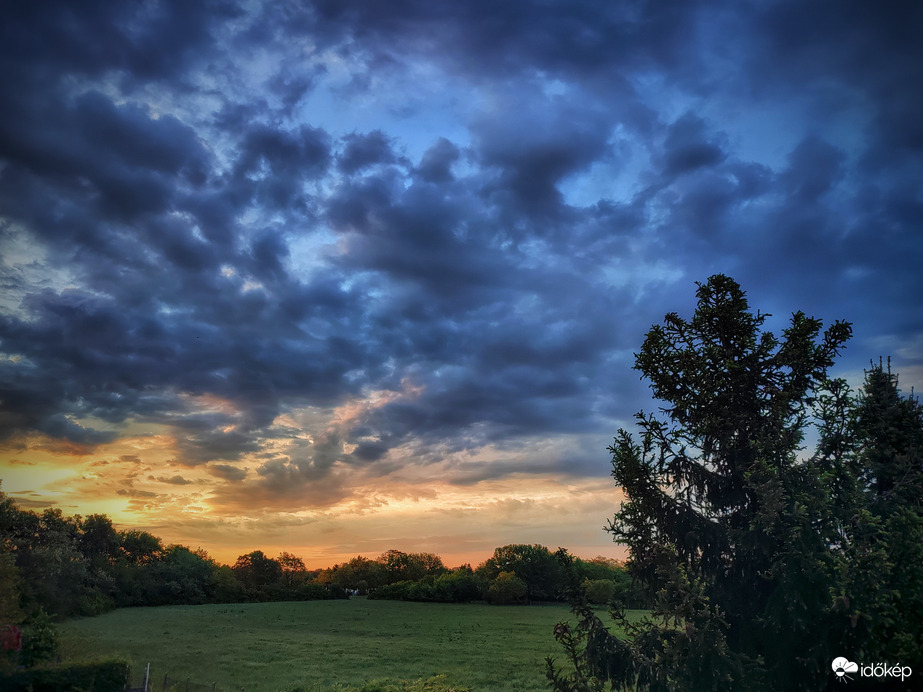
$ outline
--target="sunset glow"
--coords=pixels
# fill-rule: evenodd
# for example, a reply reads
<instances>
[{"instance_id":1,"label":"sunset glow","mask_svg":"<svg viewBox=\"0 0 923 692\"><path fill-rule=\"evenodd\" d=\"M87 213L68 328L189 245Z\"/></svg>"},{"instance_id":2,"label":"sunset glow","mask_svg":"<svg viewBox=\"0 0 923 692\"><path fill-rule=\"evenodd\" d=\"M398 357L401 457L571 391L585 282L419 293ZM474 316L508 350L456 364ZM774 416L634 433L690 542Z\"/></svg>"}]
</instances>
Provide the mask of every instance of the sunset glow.
<instances>
[{"instance_id":1,"label":"sunset glow","mask_svg":"<svg viewBox=\"0 0 923 692\"><path fill-rule=\"evenodd\" d=\"M537 543L587 556L625 557L603 529L621 500L610 476L608 445L639 409L656 409L632 364L648 329L672 311L690 315L696 283L719 271L735 278L778 331L793 311L853 322L855 335L833 373L857 384L870 360L891 356L903 390L923 389L923 159L920 24L919 6L888 14L867 3L698 3L474 3L256 2L17 4L0 27L0 473L2 489L23 508L110 516L118 528L141 528L174 543L203 548L225 564L250 550L296 553L312 568L395 549L438 553L448 565L479 562L504 543Z\"/></svg>"}]
</instances>

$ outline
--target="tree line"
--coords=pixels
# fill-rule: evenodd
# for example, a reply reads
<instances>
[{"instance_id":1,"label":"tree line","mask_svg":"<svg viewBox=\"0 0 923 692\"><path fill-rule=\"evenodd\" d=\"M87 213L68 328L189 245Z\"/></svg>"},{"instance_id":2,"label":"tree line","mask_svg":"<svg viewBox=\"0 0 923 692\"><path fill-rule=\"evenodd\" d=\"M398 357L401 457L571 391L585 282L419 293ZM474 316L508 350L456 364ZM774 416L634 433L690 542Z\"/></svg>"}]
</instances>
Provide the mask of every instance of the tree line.
<instances>
[{"instance_id":1,"label":"tree line","mask_svg":"<svg viewBox=\"0 0 923 692\"><path fill-rule=\"evenodd\" d=\"M320 572L316 581L375 599L445 602L485 601L497 605L528 604L538 601L565 601L566 575L554 554L547 547L536 544L511 544L494 549L493 555L474 569L468 564L452 569L446 568L439 557L428 553L404 553L394 550L387 551L376 560L359 557ZM625 565L611 558L597 557L589 560L575 559L574 568L594 602L604 603L616 597L632 607L641 608L647 605L644 595L630 577Z\"/></svg>"},{"instance_id":2,"label":"tree line","mask_svg":"<svg viewBox=\"0 0 923 692\"><path fill-rule=\"evenodd\" d=\"M475 568L467 564L450 570L435 553L389 550L374 559L360 556L328 568L308 570L301 558L286 551L272 558L259 549L239 556L233 565L218 564L204 550L166 544L153 534L135 529L118 530L105 514L67 516L53 507L39 513L20 508L0 489L0 653L8 665L14 657L21 666L52 658L56 647L53 620L76 616L93 616L121 607L331 599L360 595L382 599L453 602L481 601L501 605L564 599L565 575L550 549L540 545L509 545L497 548L491 557ZM623 564L601 557L576 563L581 580L600 603L616 596L641 608L647 603Z\"/></svg>"},{"instance_id":3,"label":"tree line","mask_svg":"<svg viewBox=\"0 0 923 692\"><path fill-rule=\"evenodd\" d=\"M141 530L117 530L106 515L66 516L58 509L47 509L40 513L18 508L8 496L0 492L0 585L7 624L16 619L28 620L41 611L60 617L97 615L117 607L197 604L219 602L337 597L338 593L314 584L300 559L284 554L277 559L266 558L260 550L240 557L233 567L216 563L204 550L178 545L165 546L160 538Z\"/></svg>"},{"instance_id":4,"label":"tree line","mask_svg":"<svg viewBox=\"0 0 923 692\"><path fill-rule=\"evenodd\" d=\"M117 530L105 514L67 516L52 507L39 513L19 508L0 490L0 595L2 626L28 620L42 611L58 618L96 615L120 607L341 598L356 594L385 599L463 602L477 600L501 604L563 600L564 576L560 564L546 546L518 544L496 548L492 556L474 569L468 564L449 570L438 554L389 550L374 559L360 556L325 569L308 570L301 558L285 551L273 559L260 550L239 556L233 565L218 564L204 550L178 545L165 546L160 538L138 529ZM599 556L591 560L576 560L577 569L596 600L604 602L615 595L642 608L643 595L634 587L623 563Z\"/></svg>"}]
</instances>

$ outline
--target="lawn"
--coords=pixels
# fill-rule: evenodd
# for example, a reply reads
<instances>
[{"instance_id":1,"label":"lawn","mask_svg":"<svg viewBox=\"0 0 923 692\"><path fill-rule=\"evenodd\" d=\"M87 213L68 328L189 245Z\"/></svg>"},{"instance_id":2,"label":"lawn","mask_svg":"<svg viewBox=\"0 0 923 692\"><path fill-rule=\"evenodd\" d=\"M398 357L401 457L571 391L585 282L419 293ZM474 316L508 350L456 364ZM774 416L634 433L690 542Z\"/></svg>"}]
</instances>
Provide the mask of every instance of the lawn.
<instances>
[{"instance_id":1,"label":"lawn","mask_svg":"<svg viewBox=\"0 0 923 692\"><path fill-rule=\"evenodd\" d=\"M416 680L443 674L451 684L469 687L472 691L514 691L547 690L543 658L548 655L563 657L551 634L556 621L574 619L565 605L523 607L352 600L120 609L99 617L73 620L60 625L65 655L70 658L123 656L132 662L135 684L141 685L146 664L150 662L154 691L159 692L164 675L235 692L288 692L299 687L309 692L355 686L380 678Z\"/></svg>"}]
</instances>

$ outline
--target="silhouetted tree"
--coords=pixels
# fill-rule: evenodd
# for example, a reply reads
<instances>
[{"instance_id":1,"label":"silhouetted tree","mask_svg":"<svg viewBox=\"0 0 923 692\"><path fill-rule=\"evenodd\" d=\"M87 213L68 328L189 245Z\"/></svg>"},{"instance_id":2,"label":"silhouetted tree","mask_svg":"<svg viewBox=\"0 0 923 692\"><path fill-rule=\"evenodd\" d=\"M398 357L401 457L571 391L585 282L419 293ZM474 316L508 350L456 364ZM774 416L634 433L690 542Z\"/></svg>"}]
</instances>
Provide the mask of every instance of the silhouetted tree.
<instances>
[{"instance_id":1,"label":"silhouetted tree","mask_svg":"<svg viewBox=\"0 0 923 692\"><path fill-rule=\"evenodd\" d=\"M164 553L164 548L160 539L149 533L139 530L130 530L119 533L121 554L127 562L137 565L147 564L163 557Z\"/></svg>"},{"instance_id":2,"label":"silhouetted tree","mask_svg":"<svg viewBox=\"0 0 923 692\"><path fill-rule=\"evenodd\" d=\"M478 574L489 581L496 580L501 572L511 572L526 585L526 600L551 600L558 597L561 584L561 568L548 548L540 545L511 544L496 548L492 556L477 568Z\"/></svg>"},{"instance_id":3,"label":"silhouetted tree","mask_svg":"<svg viewBox=\"0 0 923 692\"><path fill-rule=\"evenodd\" d=\"M378 562L384 566L387 577L387 583L395 583L401 581L417 581L427 576L434 576L445 572L446 568L439 557L430 553L407 553L393 549L385 552L378 558Z\"/></svg>"},{"instance_id":4,"label":"silhouetted tree","mask_svg":"<svg viewBox=\"0 0 923 692\"><path fill-rule=\"evenodd\" d=\"M115 561L120 555L121 542L120 537L114 528L111 521L107 516L100 514L95 514L84 518L80 522L80 530L79 547L84 556L95 565L102 567Z\"/></svg>"},{"instance_id":5,"label":"silhouetted tree","mask_svg":"<svg viewBox=\"0 0 923 692\"><path fill-rule=\"evenodd\" d=\"M346 590L355 590L364 595L377 588L389 583L389 574L384 564L379 560L373 560L361 556L357 556L346 563L321 570L315 580L320 584Z\"/></svg>"},{"instance_id":6,"label":"silhouetted tree","mask_svg":"<svg viewBox=\"0 0 923 692\"><path fill-rule=\"evenodd\" d=\"M259 549L248 554L239 556L232 569L239 581L245 586L252 597L258 600L269 598L269 591L279 583L282 577L283 570L278 561L268 557Z\"/></svg>"},{"instance_id":7,"label":"silhouetted tree","mask_svg":"<svg viewBox=\"0 0 923 692\"><path fill-rule=\"evenodd\" d=\"M844 544L847 557L846 578L840 592L843 611L851 617L850 650L869 661L898 661L916 671L923 670L923 407L915 398L901 396L896 376L880 362L867 371L863 387L849 417L845 435L836 439L847 452L839 458L856 472L855 494L845 506Z\"/></svg>"},{"instance_id":8,"label":"silhouetted tree","mask_svg":"<svg viewBox=\"0 0 923 692\"><path fill-rule=\"evenodd\" d=\"M629 637L625 643L601 634L587 639L587 660L594 674L624 689L663 690L817 690L830 678L829 663L838 654L849 622L832 601L841 565L837 546L843 532L826 487L828 466L819 458L804 460L799 453L817 396L825 389L827 371L852 332L849 323L838 322L822 333L822 323L797 311L780 339L761 328L768 316L752 312L737 282L718 274L699 286L697 310L689 322L672 313L649 331L635 364L662 402L665 419L639 412L640 442L621 429L611 447L613 475L626 498L609 527L616 541L629 547L632 573L656 598L651 618L637 626L621 618ZM584 631L600 632L588 614Z\"/></svg>"},{"instance_id":9,"label":"silhouetted tree","mask_svg":"<svg viewBox=\"0 0 923 692\"><path fill-rule=\"evenodd\" d=\"M902 397L898 385L898 377L881 362L867 371L862 391L854 413L853 428L862 470L862 482L868 494L871 509L881 515L889 515L899 508L908 508L919 512L923 507L923 406L913 397Z\"/></svg>"},{"instance_id":10,"label":"silhouetted tree","mask_svg":"<svg viewBox=\"0 0 923 692\"><path fill-rule=\"evenodd\" d=\"M152 577L154 592L149 597L150 605L177 604L201 604L210 601L215 588L217 567L204 550L192 550L182 545L171 545L166 550L162 558L152 563L146 568Z\"/></svg>"}]
</instances>

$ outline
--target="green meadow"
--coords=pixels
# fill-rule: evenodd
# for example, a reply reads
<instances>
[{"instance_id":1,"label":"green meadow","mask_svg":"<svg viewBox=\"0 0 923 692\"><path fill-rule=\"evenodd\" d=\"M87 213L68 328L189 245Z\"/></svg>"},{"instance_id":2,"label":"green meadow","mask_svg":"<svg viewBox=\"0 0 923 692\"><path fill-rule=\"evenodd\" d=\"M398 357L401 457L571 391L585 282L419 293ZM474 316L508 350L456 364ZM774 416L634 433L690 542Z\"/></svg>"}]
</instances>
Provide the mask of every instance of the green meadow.
<instances>
[{"instance_id":1,"label":"green meadow","mask_svg":"<svg viewBox=\"0 0 923 692\"><path fill-rule=\"evenodd\" d=\"M120 609L97 617L67 621L60 626L64 653L68 660L120 656L132 662L134 684L141 685L146 664L150 662L155 692L159 691L165 675L234 692L288 692L299 687L308 692L362 687L375 680L425 681L442 674L447 684L479 691L527 691L548 689L544 673L544 656L564 657L553 638L554 623L574 618L564 604L526 607L354 600L156 607Z\"/></svg>"}]
</instances>

